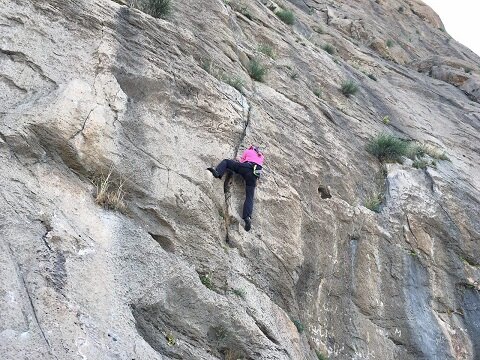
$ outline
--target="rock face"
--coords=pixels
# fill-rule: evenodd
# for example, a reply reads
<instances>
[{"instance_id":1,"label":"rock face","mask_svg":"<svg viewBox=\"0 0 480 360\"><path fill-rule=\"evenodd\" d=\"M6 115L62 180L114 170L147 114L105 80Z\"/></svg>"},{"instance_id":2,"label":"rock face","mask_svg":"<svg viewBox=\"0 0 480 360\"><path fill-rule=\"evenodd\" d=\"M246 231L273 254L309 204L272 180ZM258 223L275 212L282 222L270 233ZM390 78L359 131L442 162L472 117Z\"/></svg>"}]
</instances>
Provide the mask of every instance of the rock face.
<instances>
[{"instance_id":1,"label":"rock face","mask_svg":"<svg viewBox=\"0 0 480 360\"><path fill-rule=\"evenodd\" d=\"M420 1L296 1L277 3L266 1L176 0L167 19L156 19L119 1L97 0L2 0L0 8L0 353L2 359L315 359L325 355L332 359L480 359L480 149L479 58L445 34L440 19ZM245 233L241 216L244 183L235 176L228 176L224 186L204 169L224 158L234 158L251 143L260 144L266 155L266 171L257 188L252 231ZM365 150L368 140L384 131L446 151L450 160L436 160L436 165L417 170L409 162L383 165ZM123 190L126 204L119 212L96 205L95 196L107 173L111 190ZM247 66L254 57L269 69L263 83L251 80ZM281 7L294 11L294 25L285 24L271 11ZM359 92L347 98L338 88L349 78L359 84ZM365 207L366 200L380 192L385 195L378 214ZM335 49L332 55L323 50L328 43ZM271 48L275 58L266 55Z\"/></svg>"}]
</instances>

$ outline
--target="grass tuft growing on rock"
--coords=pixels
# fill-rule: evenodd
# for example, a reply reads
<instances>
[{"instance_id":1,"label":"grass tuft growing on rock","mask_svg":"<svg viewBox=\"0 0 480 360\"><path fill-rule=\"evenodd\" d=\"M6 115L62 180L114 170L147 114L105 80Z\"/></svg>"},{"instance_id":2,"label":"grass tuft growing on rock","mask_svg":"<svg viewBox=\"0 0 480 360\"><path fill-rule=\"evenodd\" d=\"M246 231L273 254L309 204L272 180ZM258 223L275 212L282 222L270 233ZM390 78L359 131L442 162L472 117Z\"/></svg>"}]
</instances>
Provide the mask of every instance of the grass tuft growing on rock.
<instances>
[{"instance_id":1,"label":"grass tuft growing on rock","mask_svg":"<svg viewBox=\"0 0 480 360\"><path fill-rule=\"evenodd\" d=\"M259 51L265 55L273 59L275 59L275 52L273 48L273 47L268 44L264 44L264 43L259 45L258 50Z\"/></svg>"},{"instance_id":2,"label":"grass tuft growing on rock","mask_svg":"<svg viewBox=\"0 0 480 360\"><path fill-rule=\"evenodd\" d=\"M335 52L335 48L330 44L324 44L326 45L322 46L322 49L328 53L328 54L333 55Z\"/></svg>"},{"instance_id":3,"label":"grass tuft growing on rock","mask_svg":"<svg viewBox=\"0 0 480 360\"><path fill-rule=\"evenodd\" d=\"M430 162L428 160L422 159L416 159L415 161L414 159L412 166L417 169L426 169L429 164L430 166Z\"/></svg>"},{"instance_id":4,"label":"grass tuft growing on rock","mask_svg":"<svg viewBox=\"0 0 480 360\"><path fill-rule=\"evenodd\" d=\"M232 77L227 76L223 76L223 81L233 87L241 93L243 93L243 87L245 83L243 79L239 77L236 76Z\"/></svg>"},{"instance_id":5,"label":"grass tuft growing on rock","mask_svg":"<svg viewBox=\"0 0 480 360\"><path fill-rule=\"evenodd\" d=\"M316 355L318 359L319 360L328 360L328 357L318 350L315 350Z\"/></svg>"},{"instance_id":6,"label":"grass tuft growing on rock","mask_svg":"<svg viewBox=\"0 0 480 360\"><path fill-rule=\"evenodd\" d=\"M122 211L124 211L126 208L124 201L124 196L125 194L123 189L124 181L115 182L112 178L112 170L111 168L107 176L101 175L93 181L96 189L95 203L107 209Z\"/></svg>"},{"instance_id":7,"label":"grass tuft growing on rock","mask_svg":"<svg viewBox=\"0 0 480 360\"><path fill-rule=\"evenodd\" d=\"M211 74L213 67L213 62L211 58L209 57L205 57L200 60L200 64L201 68L207 72L207 73Z\"/></svg>"},{"instance_id":8,"label":"grass tuft growing on rock","mask_svg":"<svg viewBox=\"0 0 480 360\"><path fill-rule=\"evenodd\" d=\"M321 88L320 90L317 86L317 88L314 88L313 91L314 95L319 98L321 97L322 93Z\"/></svg>"},{"instance_id":9,"label":"grass tuft growing on rock","mask_svg":"<svg viewBox=\"0 0 480 360\"><path fill-rule=\"evenodd\" d=\"M169 0L146 0L141 10L147 13L156 18L164 18L170 14L171 12L171 1Z\"/></svg>"},{"instance_id":10,"label":"grass tuft growing on rock","mask_svg":"<svg viewBox=\"0 0 480 360\"><path fill-rule=\"evenodd\" d=\"M381 193L374 193L369 196L366 198L364 206L370 210L375 212L378 213L380 212L380 207L382 202L383 196Z\"/></svg>"},{"instance_id":11,"label":"grass tuft growing on rock","mask_svg":"<svg viewBox=\"0 0 480 360\"><path fill-rule=\"evenodd\" d=\"M223 351L224 359L225 360L237 360L244 359L244 354L243 354L237 350L229 348Z\"/></svg>"},{"instance_id":12,"label":"grass tuft growing on rock","mask_svg":"<svg viewBox=\"0 0 480 360\"><path fill-rule=\"evenodd\" d=\"M246 291L245 290L240 288L235 288L237 289L233 289L232 292L237 296L243 299L245 299L246 295Z\"/></svg>"},{"instance_id":13,"label":"grass tuft growing on rock","mask_svg":"<svg viewBox=\"0 0 480 360\"><path fill-rule=\"evenodd\" d=\"M413 160L423 157L427 155L434 159L441 160L449 161L450 160L447 155L445 151L442 151L435 147L429 145L423 144L416 142L411 142L409 146L406 156Z\"/></svg>"},{"instance_id":14,"label":"grass tuft growing on rock","mask_svg":"<svg viewBox=\"0 0 480 360\"><path fill-rule=\"evenodd\" d=\"M174 346L176 344L176 340L173 334L171 333L167 333L165 336L165 337L167 341L167 345L172 346Z\"/></svg>"},{"instance_id":15,"label":"grass tuft growing on rock","mask_svg":"<svg viewBox=\"0 0 480 360\"><path fill-rule=\"evenodd\" d=\"M341 86L341 90L344 95L348 97L351 95L354 95L358 90L358 86L355 82L351 80L346 80L348 81L343 82Z\"/></svg>"},{"instance_id":16,"label":"grass tuft growing on rock","mask_svg":"<svg viewBox=\"0 0 480 360\"><path fill-rule=\"evenodd\" d=\"M383 133L372 139L371 139L367 146L367 151L377 157L380 161L395 162L400 162L402 157L407 155L409 148L408 142L402 139L396 137L390 134Z\"/></svg>"},{"instance_id":17,"label":"grass tuft growing on rock","mask_svg":"<svg viewBox=\"0 0 480 360\"><path fill-rule=\"evenodd\" d=\"M251 78L257 81L262 82L264 81L264 76L265 76L267 72L267 68L257 59L251 59L248 65L248 72Z\"/></svg>"},{"instance_id":18,"label":"grass tuft growing on rock","mask_svg":"<svg viewBox=\"0 0 480 360\"><path fill-rule=\"evenodd\" d=\"M219 80L224 82L233 87L243 94L243 86L245 85L245 81L241 77L237 76L230 76L228 75L220 69L215 66L211 58L202 58L200 61L200 66L207 72Z\"/></svg>"},{"instance_id":19,"label":"grass tuft growing on rock","mask_svg":"<svg viewBox=\"0 0 480 360\"><path fill-rule=\"evenodd\" d=\"M212 277L213 277L211 273L206 273L208 274L199 274L199 277L202 284L206 287L211 290L213 289L213 282Z\"/></svg>"},{"instance_id":20,"label":"grass tuft growing on rock","mask_svg":"<svg viewBox=\"0 0 480 360\"><path fill-rule=\"evenodd\" d=\"M281 9L275 12L275 13L280 20L289 25L291 25L294 23L295 19L294 13L290 10L285 9Z\"/></svg>"},{"instance_id":21,"label":"grass tuft growing on rock","mask_svg":"<svg viewBox=\"0 0 480 360\"><path fill-rule=\"evenodd\" d=\"M299 320L292 320L292 321L296 327L298 332L301 333L303 333L305 329L303 323Z\"/></svg>"},{"instance_id":22,"label":"grass tuft growing on rock","mask_svg":"<svg viewBox=\"0 0 480 360\"><path fill-rule=\"evenodd\" d=\"M393 40L389 39L386 41L386 45L389 49L390 48L394 46L394 44Z\"/></svg>"}]
</instances>

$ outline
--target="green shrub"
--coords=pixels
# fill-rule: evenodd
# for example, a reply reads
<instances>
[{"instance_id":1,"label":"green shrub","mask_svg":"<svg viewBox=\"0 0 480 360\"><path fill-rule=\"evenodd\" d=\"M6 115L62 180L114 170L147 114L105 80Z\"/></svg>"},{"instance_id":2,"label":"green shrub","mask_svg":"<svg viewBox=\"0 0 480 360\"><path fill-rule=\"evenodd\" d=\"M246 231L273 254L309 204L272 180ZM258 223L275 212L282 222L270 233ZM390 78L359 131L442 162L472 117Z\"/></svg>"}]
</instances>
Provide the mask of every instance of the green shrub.
<instances>
[{"instance_id":1,"label":"green shrub","mask_svg":"<svg viewBox=\"0 0 480 360\"><path fill-rule=\"evenodd\" d=\"M213 63L211 58L207 57L206 58L202 58L200 61L200 65L202 68L204 70L209 73L211 73L212 69L212 67Z\"/></svg>"},{"instance_id":2,"label":"green shrub","mask_svg":"<svg viewBox=\"0 0 480 360\"><path fill-rule=\"evenodd\" d=\"M210 273L206 273L208 274L199 274L200 281L201 281L203 285L209 289L212 289L213 287L212 274Z\"/></svg>"},{"instance_id":3,"label":"green shrub","mask_svg":"<svg viewBox=\"0 0 480 360\"><path fill-rule=\"evenodd\" d=\"M243 289L234 289L232 290L234 294L242 298L243 299L245 299L246 295L246 291Z\"/></svg>"},{"instance_id":4,"label":"green shrub","mask_svg":"<svg viewBox=\"0 0 480 360\"><path fill-rule=\"evenodd\" d=\"M292 320L292 321L296 327L299 333L303 333L304 329L304 326L302 322L298 320Z\"/></svg>"},{"instance_id":5,"label":"green shrub","mask_svg":"<svg viewBox=\"0 0 480 360\"><path fill-rule=\"evenodd\" d=\"M321 97L322 93L322 91L318 88L314 88L313 91L314 95L318 97Z\"/></svg>"},{"instance_id":6,"label":"green shrub","mask_svg":"<svg viewBox=\"0 0 480 360\"><path fill-rule=\"evenodd\" d=\"M354 82L352 80L348 80L344 82L343 82L341 86L341 90L344 95L348 97L351 95L354 95L358 90L358 85Z\"/></svg>"},{"instance_id":7,"label":"green shrub","mask_svg":"<svg viewBox=\"0 0 480 360\"><path fill-rule=\"evenodd\" d=\"M405 8L403 7L405 6L401 6L398 8L398 12L403 13L404 13Z\"/></svg>"},{"instance_id":8,"label":"green shrub","mask_svg":"<svg viewBox=\"0 0 480 360\"><path fill-rule=\"evenodd\" d=\"M384 116L382 122L386 125L388 125L390 123L390 119L389 115L385 115L387 116Z\"/></svg>"},{"instance_id":9,"label":"green shrub","mask_svg":"<svg viewBox=\"0 0 480 360\"><path fill-rule=\"evenodd\" d=\"M386 45L388 48L393 47L394 43L393 40L389 39L386 41Z\"/></svg>"},{"instance_id":10,"label":"green shrub","mask_svg":"<svg viewBox=\"0 0 480 360\"><path fill-rule=\"evenodd\" d=\"M423 145L415 142L411 142L408 147L406 155L409 158L413 160L423 157L426 154L425 149Z\"/></svg>"},{"instance_id":11,"label":"green shrub","mask_svg":"<svg viewBox=\"0 0 480 360\"><path fill-rule=\"evenodd\" d=\"M409 149L409 145L407 141L401 139L389 134L382 133L376 137L370 140L367 146L367 151L377 157L380 161L395 162L395 161L400 162L402 156L406 156Z\"/></svg>"},{"instance_id":12,"label":"green shrub","mask_svg":"<svg viewBox=\"0 0 480 360\"><path fill-rule=\"evenodd\" d=\"M258 48L259 51L269 57L273 59L275 58L275 52L272 46L271 46L267 44L260 44Z\"/></svg>"},{"instance_id":13,"label":"green shrub","mask_svg":"<svg viewBox=\"0 0 480 360\"><path fill-rule=\"evenodd\" d=\"M281 9L276 12L275 13L279 19L280 19L285 23L289 25L291 25L294 23L295 19L294 13L290 10L285 9Z\"/></svg>"},{"instance_id":14,"label":"green shrub","mask_svg":"<svg viewBox=\"0 0 480 360\"><path fill-rule=\"evenodd\" d=\"M370 210L379 213L380 211L380 207L382 202L383 196L381 193L374 193L372 194L366 198L364 206Z\"/></svg>"},{"instance_id":15,"label":"green shrub","mask_svg":"<svg viewBox=\"0 0 480 360\"><path fill-rule=\"evenodd\" d=\"M427 160L423 159L417 159L415 161L414 159L412 166L415 168L420 169L424 169L431 163Z\"/></svg>"},{"instance_id":16,"label":"green shrub","mask_svg":"<svg viewBox=\"0 0 480 360\"><path fill-rule=\"evenodd\" d=\"M318 350L315 350L316 355L318 359L319 360L328 360L328 357L322 353Z\"/></svg>"},{"instance_id":17,"label":"green shrub","mask_svg":"<svg viewBox=\"0 0 480 360\"><path fill-rule=\"evenodd\" d=\"M165 335L166 341L167 339L167 344L170 346L174 346L176 344L176 340L173 334L172 333L168 333Z\"/></svg>"},{"instance_id":18,"label":"green shrub","mask_svg":"<svg viewBox=\"0 0 480 360\"><path fill-rule=\"evenodd\" d=\"M241 78L236 76L232 77L224 76L223 79L225 82L236 89L241 93L243 93L244 80Z\"/></svg>"},{"instance_id":19,"label":"green shrub","mask_svg":"<svg viewBox=\"0 0 480 360\"><path fill-rule=\"evenodd\" d=\"M267 72L267 68L263 65L262 65L260 61L256 59L251 59L248 65L248 72L251 78L257 81L263 82L264 80L264 76L265 76Z\"/></svg>"},{"instance_id":20,"label":"green shrub","mask_svg":"<svg viewBox=\"0 0 480 360\"><path fill-rule=\"evenodd\" d=\"M330 44L324 44L326 45L322 46L322 49L331 55L333 55L335 52L335 48Z\"/></svg>"},{"instance_id":21,"label":"green shrub","mask_svg":"<svg viewBox=\"0 0 480 360\"><path fill-rule=\"evenodd\" d=\"M472 72L472 69L470 68L466 68L464 69L465 73L469 73L468 74Z\"/></svg>"},{"instance_id":22,"label":"green shrub","mask_svg":"<svg viewBox=\"0 0 480 360\"><path fill-rule=\"evenodd\" d=\"M147 13L156 18L164 18L170 14L171 12L171 4L170 0L146 0L145 4L143 6L142 10Z\"/></svg>"}]
</instances>

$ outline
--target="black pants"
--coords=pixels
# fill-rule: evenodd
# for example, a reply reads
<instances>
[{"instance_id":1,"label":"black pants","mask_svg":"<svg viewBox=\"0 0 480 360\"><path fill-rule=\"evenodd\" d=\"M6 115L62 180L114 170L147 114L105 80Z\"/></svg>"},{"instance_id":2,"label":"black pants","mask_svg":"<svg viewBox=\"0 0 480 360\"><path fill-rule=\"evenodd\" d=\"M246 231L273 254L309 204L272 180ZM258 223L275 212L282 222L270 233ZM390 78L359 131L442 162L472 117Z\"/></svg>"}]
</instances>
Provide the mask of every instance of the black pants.
<instances>
[{"instance_id":1,"label":"black pants","mask_svg":"<svg viewBox=\"0 0 480 360\"><path fill-rule=\"evenodd\" d=\"M243 208L243 213L242 218L245 219L252 216L253 208L253 202L254 194L257 178L253 173L253 168L252 164L248 163L243 163L227 159L225 159L217 165L216 170L220 176L223 176L227 169L239 174L243 177L246 183L246 187L245 190L246 196Z\"/></svg>"}]
</instances>

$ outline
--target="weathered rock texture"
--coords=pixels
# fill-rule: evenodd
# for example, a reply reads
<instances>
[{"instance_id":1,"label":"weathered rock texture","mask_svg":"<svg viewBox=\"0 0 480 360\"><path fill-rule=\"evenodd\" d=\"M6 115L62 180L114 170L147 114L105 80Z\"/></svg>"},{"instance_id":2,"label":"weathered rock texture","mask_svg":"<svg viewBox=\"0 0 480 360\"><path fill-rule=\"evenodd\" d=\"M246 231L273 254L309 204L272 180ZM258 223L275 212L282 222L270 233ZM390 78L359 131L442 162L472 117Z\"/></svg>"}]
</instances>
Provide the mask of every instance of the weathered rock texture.
<instances>
[{"instance_id":1,"label":"weathered rock texture","mask_svg":"<svg viewBox=\"0 0 480 360\"><path fill-rule=\"evenodd\" d=\"M0 354L2 359L317 359L316 350L332 359L480 359L480 149L479 58L446 34L439 18L420 1L368 0L270 2L266 1L174 0L172 14L164 21L109 0L0 0ZM234 176L223 186L204 169L224 158L236 157L251 142L261 145L267 157L267 170L257 189L253 229L248 234L242 228L243 183ZM382 165L364 149L368 140L381 131L425 143L447 152L450 159L421 171L406 163ZM127 205L123 212L107 210L95 204L95 179L111 170L113 183L123 182ZM246 67L254 56L270 68L264 84L250 80ZM364 208L366 198L379 191L387 193L379 214ZM294 26L286 25L272 12L281 5L295 12ZM342 81L353 79L361 87L356 95L346 98L339 90ZM259 44L269 44L277 53L274 60L258 52ZM222 81L242 77L244 94ZM327 43L337 50L331 56L321 48Z\"/></svg>"}]
</instances>

